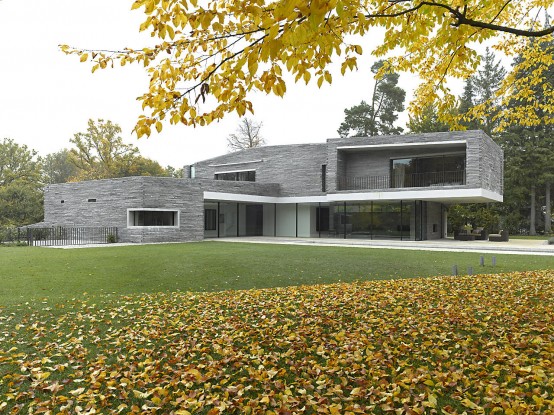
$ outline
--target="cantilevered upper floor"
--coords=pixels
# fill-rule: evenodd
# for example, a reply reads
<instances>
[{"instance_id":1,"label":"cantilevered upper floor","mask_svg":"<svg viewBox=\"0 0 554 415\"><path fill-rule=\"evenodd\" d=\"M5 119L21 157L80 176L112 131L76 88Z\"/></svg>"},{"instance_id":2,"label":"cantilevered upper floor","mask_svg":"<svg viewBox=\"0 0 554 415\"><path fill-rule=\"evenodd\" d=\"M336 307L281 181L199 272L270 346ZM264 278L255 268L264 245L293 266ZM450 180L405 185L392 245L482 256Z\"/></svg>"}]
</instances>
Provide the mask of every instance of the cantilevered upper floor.
<instances>
[{"instance_id":1,"label":"cantilevered upper floor","mask_svg":"<svg viewBox=\"0 0 554 415\"><path fill-rule=\"evenodd\" d=\"M423 200L453 203L502 201L503 183L503 152L493 140L480 130L469 131L337 139L329 139L326 143L259 147L240 151L197 163L187 168L190 178L279 184L279 193L273 196L280 198L300 198L307 201L394 200Z\"/></svg>"}]
</instances>

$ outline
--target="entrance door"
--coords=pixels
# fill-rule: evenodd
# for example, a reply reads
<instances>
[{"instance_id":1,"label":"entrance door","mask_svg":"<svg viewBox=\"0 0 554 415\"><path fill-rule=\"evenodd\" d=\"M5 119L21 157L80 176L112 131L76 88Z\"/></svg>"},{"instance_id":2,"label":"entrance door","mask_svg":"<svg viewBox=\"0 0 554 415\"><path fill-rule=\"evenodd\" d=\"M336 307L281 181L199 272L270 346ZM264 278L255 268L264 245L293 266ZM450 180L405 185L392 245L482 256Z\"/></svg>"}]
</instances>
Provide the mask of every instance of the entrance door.
<instances>
[{"instance_id":1,"label":"entrance door","mask_svg":"<svg viewBox=\"0 0 554 415\"><path fill-rule=\"evenodd\" d=\"M246 236L263 236L263 205L246 205Z\"/></svg>"}]
</instances>

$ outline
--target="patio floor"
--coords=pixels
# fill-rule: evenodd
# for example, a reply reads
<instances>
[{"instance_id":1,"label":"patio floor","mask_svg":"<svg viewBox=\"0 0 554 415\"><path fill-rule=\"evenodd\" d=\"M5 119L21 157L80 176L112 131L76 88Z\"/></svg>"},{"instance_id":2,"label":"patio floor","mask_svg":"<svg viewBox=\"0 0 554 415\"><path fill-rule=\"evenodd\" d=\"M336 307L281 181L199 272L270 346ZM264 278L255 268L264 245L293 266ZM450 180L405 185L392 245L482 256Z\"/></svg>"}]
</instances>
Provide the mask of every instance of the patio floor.
<instances>
[{"instance_id":1,"label":"patio floor","mask_svg":"<svg viewBox=\"0 0 554 415\"><path fill-rule=\"evenodd\" d=\"M505 254L533 255L554 256L554 245L548 245L546 240L511 239L507 242L471 241L460 241L450 238L434 240L420 241L378 240L327 238L301 238L279 237L263 237L230 237L213 239L222 242L262 243L271 244L283 244L325 246L337 246L371 248L439 251L462 252L475 252Z\"/></svg>"}]
</instances>

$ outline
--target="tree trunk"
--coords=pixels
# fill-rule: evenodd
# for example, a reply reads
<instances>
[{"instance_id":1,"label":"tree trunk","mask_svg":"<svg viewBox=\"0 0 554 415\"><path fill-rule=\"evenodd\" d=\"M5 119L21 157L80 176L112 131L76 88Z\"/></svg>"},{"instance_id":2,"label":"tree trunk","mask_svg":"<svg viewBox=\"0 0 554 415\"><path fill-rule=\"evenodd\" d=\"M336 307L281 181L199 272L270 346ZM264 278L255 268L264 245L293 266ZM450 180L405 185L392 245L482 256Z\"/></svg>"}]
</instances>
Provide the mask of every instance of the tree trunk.
<instances>
[{"instance_id":1,"label":"tree trunk","mask_svg":"<svg viewBox=\"0 0 554 415\"><path fill-rule=\"evenodd\" d=\"M536 230L535 226L536 218L536 213L535 200L536 192L535 185L531 185L531 201L530 220L530 224L529 235L534 236L536 235Z\"/></svg>"},{"instance_id":2,"label":"tree trunk","mask_svg":"<svg viewBox=\"0 0 554 415\"><path fill-rule=\"evenodd\" d=\"M551 188L551 185L548 181L546 184L546 188L545 195L546 193L546 198L545 227L545 233L550 233L552 232L551 221L552 223L551 200L551 196L550 192Z\"/></svg>"}]
</instances>

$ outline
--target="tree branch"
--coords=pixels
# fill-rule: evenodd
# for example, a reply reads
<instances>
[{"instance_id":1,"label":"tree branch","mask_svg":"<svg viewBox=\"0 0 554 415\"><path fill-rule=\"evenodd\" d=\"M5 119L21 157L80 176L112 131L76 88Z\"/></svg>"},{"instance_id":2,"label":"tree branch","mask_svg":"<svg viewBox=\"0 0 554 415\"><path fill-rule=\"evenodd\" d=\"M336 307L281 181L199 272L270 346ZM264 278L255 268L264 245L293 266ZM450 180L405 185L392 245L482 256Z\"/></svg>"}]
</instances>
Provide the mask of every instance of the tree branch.
<instances>
[{"instance_id":1,"label":"tree branch","mask_svg":"<svg viewBox=\"0 0 554 415\"><path fill-rule=\"evenodd\" d=\"M518 36L529 37L542 37L554 33L554 26L540 30L526 30L505 26L499 25L492 23L511 1L512 0L508 0L502 7L498 14L489 22L484 22L468 18L467 18L465 8L463 12L446 4L430 1L424 1L413 7L399 12L388 14L370 14L365 16L368 18L377 18L398 17L418 10L424 6L426 6L442 8L448 11L456 21L453 25L457 27L464 25L501 32L513 34ZM407 2L413 0L391 0L390 2L394 4Z\"/></svg>"}]
</instances>

